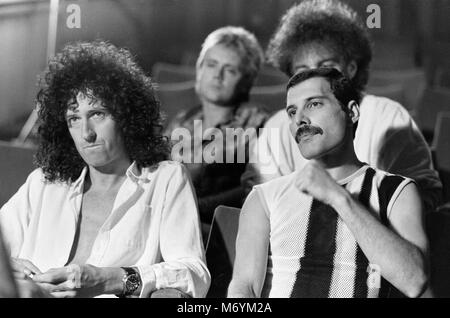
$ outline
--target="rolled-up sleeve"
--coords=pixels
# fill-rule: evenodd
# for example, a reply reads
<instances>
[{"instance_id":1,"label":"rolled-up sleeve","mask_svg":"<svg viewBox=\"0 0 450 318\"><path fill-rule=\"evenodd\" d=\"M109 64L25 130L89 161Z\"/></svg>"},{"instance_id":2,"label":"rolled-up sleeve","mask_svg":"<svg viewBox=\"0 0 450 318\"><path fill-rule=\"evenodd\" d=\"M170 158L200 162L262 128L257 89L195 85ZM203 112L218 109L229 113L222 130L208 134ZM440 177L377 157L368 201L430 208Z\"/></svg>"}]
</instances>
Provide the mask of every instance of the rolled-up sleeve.
<instances>
[{"instance_id":1,"label":"rolled-up sleeve","mask_svg":"<svg viewBox=\"0 0 450 318\"><path fill-rule=\"evenodd\" d=\"M176 167L168 182L164 207L162 212L160 228L160 248L163 262L148 266L138 266L143 284L141 297L147 297L149 293L156 289L169 288L175 288L193 297L205 297L210 283L210 274L206 266L205 254L200 230L197 204L193 188L185 168L181 164L173 163Z\"/></svg>"}]
</instances>

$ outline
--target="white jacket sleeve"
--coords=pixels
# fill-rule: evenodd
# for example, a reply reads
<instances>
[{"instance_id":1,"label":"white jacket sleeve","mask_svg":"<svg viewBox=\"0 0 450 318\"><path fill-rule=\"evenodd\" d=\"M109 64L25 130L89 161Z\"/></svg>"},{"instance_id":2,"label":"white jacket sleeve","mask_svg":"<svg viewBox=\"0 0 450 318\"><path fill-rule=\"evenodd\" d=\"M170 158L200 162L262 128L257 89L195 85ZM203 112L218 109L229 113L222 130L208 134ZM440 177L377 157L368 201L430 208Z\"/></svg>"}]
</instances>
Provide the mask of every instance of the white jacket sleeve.
<instances>
[{"instance_id":1,"label":"white jacket sleeve","mask_svg":"<svg viewBox=\"0 0 450 318\"><path fill-rule=\"evenodd\" d=\"M163 262L145 267L138 267L141 273L143 284L141 295L145 297L154 290L165 288L175 288L194 297L205 297L210 283L210 274L206 266L205 254L200 229L200 225L196 200L194 191L187 173L182 165L178 164L173 175L169 178L164 207L161 218L160 231L160 246Z\"/></svg>"}]
</instances>

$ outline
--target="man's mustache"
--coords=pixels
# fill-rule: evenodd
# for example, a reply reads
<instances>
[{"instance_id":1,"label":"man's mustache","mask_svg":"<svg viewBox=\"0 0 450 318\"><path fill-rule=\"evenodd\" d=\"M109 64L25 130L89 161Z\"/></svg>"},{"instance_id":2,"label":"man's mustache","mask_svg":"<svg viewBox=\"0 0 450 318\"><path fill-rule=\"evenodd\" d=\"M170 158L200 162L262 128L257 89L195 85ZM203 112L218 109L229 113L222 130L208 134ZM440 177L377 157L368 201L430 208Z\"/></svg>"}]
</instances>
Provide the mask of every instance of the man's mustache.
<instances>
[{"instance_id":1,"label":"man's mustache","mask_svg":"<svg viewBox=\"0 0 450 318\"><path fill-rule=\"evenodd\" d=\"M308 135L323 134L323 130L321 128L313 126L307 125L302 125L297 131L295 137L296 142L300 144L300 140L303 135Z\"/></svg>"}]
</instances>

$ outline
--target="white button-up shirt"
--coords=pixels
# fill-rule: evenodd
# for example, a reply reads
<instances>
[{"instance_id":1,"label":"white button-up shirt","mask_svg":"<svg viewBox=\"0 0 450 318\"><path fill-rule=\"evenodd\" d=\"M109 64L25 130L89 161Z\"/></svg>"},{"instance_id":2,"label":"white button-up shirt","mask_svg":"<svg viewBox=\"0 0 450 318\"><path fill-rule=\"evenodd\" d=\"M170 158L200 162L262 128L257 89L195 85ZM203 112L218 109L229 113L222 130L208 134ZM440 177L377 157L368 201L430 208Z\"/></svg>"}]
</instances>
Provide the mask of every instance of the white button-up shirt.
<instances>
[{"instance_id":1,"label":"white button-up shirt","mask_svg":"<svg viewBox=\"0 0 450 318\"><path fill-rule=\"evenodd\" d=\"M162 161L155 169L143 168L140 174L134 162L125 173L127 177L117 194L112 211L100 229L86 263L101 267L136 266L139 270L142 281L141 297L146 297L154 290L164 288L175 288L194 297L205 297L209 286L210 275L206 266L204 250L200 232L197 205L192 185L185 169L181 164L170 161ZM42 169L37 169L30 174L26 182L10 200L0 210L0 222L6 243L12 257L27 259L32 262L42 271L67 265L74 240L81 209L84 182L87 171L87 166L76 181L71 183L45 182Z\"/></svg>"}]
</instances>

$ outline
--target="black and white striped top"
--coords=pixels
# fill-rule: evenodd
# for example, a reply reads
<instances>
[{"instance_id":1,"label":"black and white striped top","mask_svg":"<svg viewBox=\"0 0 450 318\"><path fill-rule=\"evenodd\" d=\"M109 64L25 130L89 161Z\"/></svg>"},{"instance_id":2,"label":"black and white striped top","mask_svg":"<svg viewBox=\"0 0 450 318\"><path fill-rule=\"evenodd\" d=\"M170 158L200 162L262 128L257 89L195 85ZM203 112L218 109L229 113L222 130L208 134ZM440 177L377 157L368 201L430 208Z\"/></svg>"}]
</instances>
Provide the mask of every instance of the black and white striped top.
<instances>
[{"instance_id":1,"label":"black and white striped top","mask_svg":"<svg viewBox=\"0 0 450 318\"><path fill-rule=\"evenodd\" d=\"M254 187L263 205L270 220L270 246L266 278L261 297L386 297L397 290L382 278L380 285L367 283L369 262L356 241L353 235L334 209L299 191L294 185L296 172ZM389 218L393 203L407 184L414 181L410 179L380 171L365 165L350 176L337 182L343 186L387 226L389 226Z\"/></svg>"}]
</instances>

